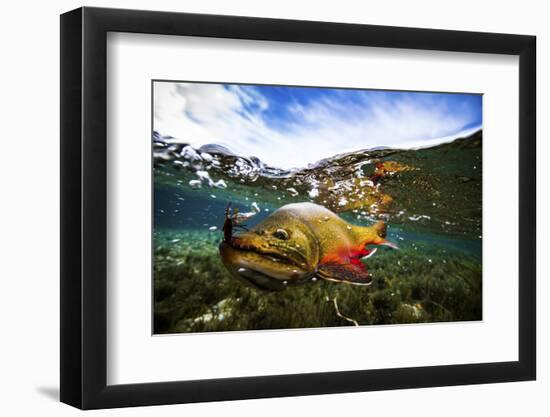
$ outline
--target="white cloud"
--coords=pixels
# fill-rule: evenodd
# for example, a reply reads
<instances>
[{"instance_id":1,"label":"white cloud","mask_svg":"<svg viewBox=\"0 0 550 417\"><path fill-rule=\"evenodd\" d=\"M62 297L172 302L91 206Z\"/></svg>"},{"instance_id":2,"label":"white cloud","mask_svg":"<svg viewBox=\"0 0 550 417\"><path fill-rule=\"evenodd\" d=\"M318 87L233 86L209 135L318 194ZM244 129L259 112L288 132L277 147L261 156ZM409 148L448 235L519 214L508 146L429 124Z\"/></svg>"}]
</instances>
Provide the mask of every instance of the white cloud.
<instances>
[{"instance_id":1,"label":"white cloud","mask_svg":"<svg viewBox=\"0 0 550 417\"><path fill-rule=\"evenodd\" d=\"M181 83L157 82L154 89L154 129L164 135L171 135L181 141L198 147L209 142L223 145L240 155L259 157L262 161L281 168L302 167L318 160L342 153L379 146L410 148L437 144L474 131L477 127L464 132L464 127L471 123L473 116L468 108L458 110L449 108L445 101L432 99L429 95L421 101L406 94L400 95L398 100L387 100L383 94L373 92L365 96L365 102L323 97L307 105L296 102L289 105L288 111L293 117L278 124L268 123L265 116L270 103L258 92L253 89L234 86L227 88L219 84Z\"/></svg>"}]
</instances>

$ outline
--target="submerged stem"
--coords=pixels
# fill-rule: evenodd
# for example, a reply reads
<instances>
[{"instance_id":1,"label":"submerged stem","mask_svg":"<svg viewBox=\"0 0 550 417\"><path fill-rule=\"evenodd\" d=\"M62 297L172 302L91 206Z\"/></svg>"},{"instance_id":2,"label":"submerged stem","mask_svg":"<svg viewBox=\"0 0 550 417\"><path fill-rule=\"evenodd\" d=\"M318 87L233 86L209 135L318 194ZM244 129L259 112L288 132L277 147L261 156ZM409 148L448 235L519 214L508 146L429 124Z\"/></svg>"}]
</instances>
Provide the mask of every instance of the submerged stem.
<instances>
[{"instance_id":1,"label":"submerged stem","mask_svg":"<svg viewBox=\"0 0 550 417\"><path fill-rule=\"evenodd\" d=\"M352 323L356 326L359 326L358 322L355 320L342 314L339 309L337 302L337 297L332 298L332 299L327 296L326 297L327 302L331 302L333 305L335 309L336 314L341 318Z\"/></svg>"}]
</instances>

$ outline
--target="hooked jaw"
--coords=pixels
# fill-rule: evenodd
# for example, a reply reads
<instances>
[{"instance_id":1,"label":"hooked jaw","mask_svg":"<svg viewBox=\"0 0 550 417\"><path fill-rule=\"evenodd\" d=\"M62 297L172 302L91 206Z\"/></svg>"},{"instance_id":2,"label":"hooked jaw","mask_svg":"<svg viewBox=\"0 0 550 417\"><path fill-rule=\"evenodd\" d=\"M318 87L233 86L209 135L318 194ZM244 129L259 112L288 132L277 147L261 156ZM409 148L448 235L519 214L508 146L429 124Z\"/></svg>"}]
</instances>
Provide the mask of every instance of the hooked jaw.
<instances>
[{"instance_id":1,"label":"hooked jaw","mask_svg":"<svg viewBox=\"0 0 550 417\"><path fill-rule=\"evenodd\" d=\"M249 241L235 238L228 242L223 242L219 245L219 249L222 260L226 267L232 274L245 283L257 288L264 290L281 290L291 283L302 282L311 277L311 273L307 270L307 266L301 264L282 253L271 248L265 245L259 246Z\"/></svg>"}]
</instances>

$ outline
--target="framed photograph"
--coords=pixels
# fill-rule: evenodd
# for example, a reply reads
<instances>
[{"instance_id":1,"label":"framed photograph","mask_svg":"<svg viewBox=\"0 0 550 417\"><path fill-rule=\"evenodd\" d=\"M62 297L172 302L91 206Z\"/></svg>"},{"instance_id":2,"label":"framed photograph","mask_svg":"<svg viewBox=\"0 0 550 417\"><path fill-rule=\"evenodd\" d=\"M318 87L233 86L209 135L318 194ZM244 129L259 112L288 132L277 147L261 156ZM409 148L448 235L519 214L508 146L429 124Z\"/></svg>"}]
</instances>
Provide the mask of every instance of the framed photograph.
<instances>
[{"instance_id":1,"label":"framed photograph","mask_svg":"<svg viewBox=\"0 0 550 417\"><path fill-rule=\"evenodd\" d=\"M93 8L81 8L61 15L61 401L85 409L533 380L536 376L535 257L536 237L535 148L535 37L529 36L289 20Z\"/></svg>"}]
</instances>

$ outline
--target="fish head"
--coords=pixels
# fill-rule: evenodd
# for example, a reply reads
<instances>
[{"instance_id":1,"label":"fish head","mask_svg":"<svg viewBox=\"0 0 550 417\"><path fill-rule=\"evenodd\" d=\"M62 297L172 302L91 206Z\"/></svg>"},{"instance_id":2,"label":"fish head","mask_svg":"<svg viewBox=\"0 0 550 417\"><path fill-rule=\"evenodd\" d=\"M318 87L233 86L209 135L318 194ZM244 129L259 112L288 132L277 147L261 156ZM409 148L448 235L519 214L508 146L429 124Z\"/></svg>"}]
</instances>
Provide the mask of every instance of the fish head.
<instances>
[{"instance_id":1,"label":"fish head","mask_svg":"<svg viewBox=\"0 0 550 417\"><path fill-rule=\"evenodd\" d=\"M234 235L229 241L222 242L219 247L222 261L228 270L235 276L250 286L265 290L282 290L288 285L304 282L314 277L319 254L316 240L308 226L288 214L276 212L271 216L249 231Z\"/></svg>"}]
</instances>

